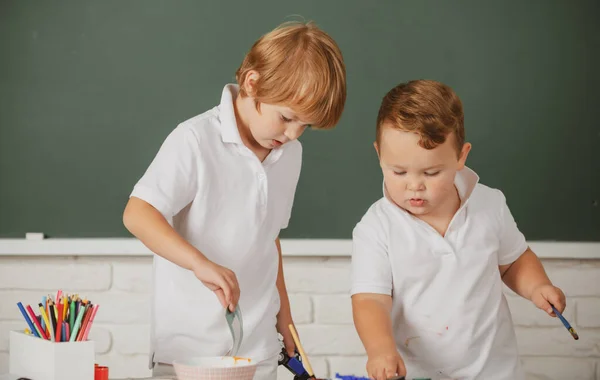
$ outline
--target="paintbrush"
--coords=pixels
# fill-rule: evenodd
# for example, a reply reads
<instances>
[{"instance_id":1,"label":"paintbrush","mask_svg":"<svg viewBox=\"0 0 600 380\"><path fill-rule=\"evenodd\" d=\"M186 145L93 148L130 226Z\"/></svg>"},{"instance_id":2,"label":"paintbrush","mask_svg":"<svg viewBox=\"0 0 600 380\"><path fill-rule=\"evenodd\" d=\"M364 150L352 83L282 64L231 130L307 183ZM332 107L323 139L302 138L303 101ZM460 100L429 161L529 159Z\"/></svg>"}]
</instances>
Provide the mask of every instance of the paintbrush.
<instances>
[{"instance_id":1,"label":"paintbrush","mask_svg":"<svg viewBox=\"0 0 600 380\"><path fill-rule=\"evenodd\" d=\"M314 377L314 372L312 368L301 344L296 330L293 324L289 324L289 326L288 327L292 335L294 342L299 353L302 359L302 363L304 366L306 371L310 377Z\"/></svg>"},{"instance_id":2,"label":"paintbrush","mask_svg":"<svg viewBox=\"0 0 600 380\"><path fill-rule=\"evenodd\" d=\"M569 323L555 307L551 304L552 309L556 316L561 320L563 324L570 333L575 340L579 340L579 337L575 330Z\"/></svg>"}]
</instances>

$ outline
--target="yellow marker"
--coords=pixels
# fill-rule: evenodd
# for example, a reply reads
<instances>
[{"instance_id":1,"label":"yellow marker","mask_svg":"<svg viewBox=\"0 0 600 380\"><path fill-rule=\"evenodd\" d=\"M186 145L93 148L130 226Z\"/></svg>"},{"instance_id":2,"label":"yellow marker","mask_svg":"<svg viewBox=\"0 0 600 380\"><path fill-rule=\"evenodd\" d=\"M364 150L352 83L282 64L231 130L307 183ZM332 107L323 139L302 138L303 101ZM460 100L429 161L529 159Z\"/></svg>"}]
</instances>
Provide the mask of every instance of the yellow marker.
<instances>
[{"instance_id":1,"label":"yellow marker","mask_svg":"<svg viewBox=\"0 0 600 380\"><path fill-rule=\"evenodd\" d=\"M66 320L66 316L68 307L68 304L69 306L67 296L63 296L63 317L62 319L63 321Z\"/></svg>"},{"instance_id":2,"label":"yellow marker","mask_svg":"<svg viewBox=\"0 0 600 380\"><path fill-rule=\"evenodd\" d=\"M43 319L47 328L50 333L50 339L51 341L55 341L55 337L52 324L50 322L47 314L46 313L44 306L40 303L39 304L39 308Z\"/></svg>"}]
</instances>

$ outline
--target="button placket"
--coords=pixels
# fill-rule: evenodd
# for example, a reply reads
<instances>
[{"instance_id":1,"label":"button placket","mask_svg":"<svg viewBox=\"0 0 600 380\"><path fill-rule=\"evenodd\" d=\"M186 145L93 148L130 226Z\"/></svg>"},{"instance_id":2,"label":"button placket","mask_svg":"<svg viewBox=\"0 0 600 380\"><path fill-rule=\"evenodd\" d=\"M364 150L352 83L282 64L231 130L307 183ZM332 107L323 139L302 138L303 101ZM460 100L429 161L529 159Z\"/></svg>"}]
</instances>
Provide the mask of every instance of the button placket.
<instances>
[{"instance_id":1,"label":"button placket","mask_svg":"<svg viewBox=\"0 0 600 380\"><path fill-rule=\"evenodd\" d=\"M263 168L261 167L257 175L258 182L258 186L260 205L263 211L263 213L266 208L267 201L268 197L268 181L267 176Z\"/></svg>"}]
</instances>

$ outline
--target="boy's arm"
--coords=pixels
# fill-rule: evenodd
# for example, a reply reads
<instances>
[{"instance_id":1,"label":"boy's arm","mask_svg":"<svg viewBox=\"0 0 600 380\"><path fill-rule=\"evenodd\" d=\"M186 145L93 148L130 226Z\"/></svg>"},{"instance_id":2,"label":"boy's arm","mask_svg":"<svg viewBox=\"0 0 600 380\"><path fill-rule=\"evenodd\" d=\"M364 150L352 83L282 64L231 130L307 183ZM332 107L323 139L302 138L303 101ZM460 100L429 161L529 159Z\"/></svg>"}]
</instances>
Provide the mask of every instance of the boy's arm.
<instances>
[{"instance_id":1,"label":"boy's arm","mask_svg":"<svg viewBox=\"0 0 600 380\"><path fill-rule=\"evenodd\" d=\"M131 197L128 202L123 215L123 222L126 228L152 251L162 257L182 267L192 271L204 284L216 294L224 308L229 307L233 311L239 299L239 287L235 274L230 270L212 262L174 230L161 213L150 204L136 197Z\"/></svg>"},{"instance_id":2,"label":"boy's arm","mask_svg":"<svg viewBox=\"0 0 600 380\"><path fill-rule=\"evenodd\" d=\"M391 319L392 297L388 295L371 293L360 293L352 295L352 304L354 324L368 355L368 362L367 367L368 375L376 379L386 379L396 375L406 376L406 370L403 362L397 350L393 334Z\"/></svg>"},{"instance_id":3,"label":"boy's arm","mask_svg":"<svg viewBox=\"0 0 600 380\"><path fill-rule=\"evenodd\" d=\"M565 296L561 290L553 285L546 273L540 260L530 248L528 248L517 260L510 264L499 266L501 276L504 283L517 294L533 302L539 308L554 316L550 303L553 305L562 313L566 305Z\"/></svg>"},{"instance_id":4,"label":"boy's arm","mask_svg":"<svg viewBox=\"0 0 600 380\"><path fill-rule=\"evenodd\" d=\"M279 237L275 241L278 252L279 262L276 284L280 299L280 309L277 318L277 331L283 336L285 349L290 357L294 356L296 347L290 330L288 325L293 324L290 305L284 277L283 268L282 252Z\"/></svg>"},{"instance_id":5,"label":"boy's arm","mask_svg":"<svg viewBox=\"0 0 600 380\"><path fill-rule=\"evenodd\" d=\"M387 295L370 293L361 293L352 296L352 306L354 323L363 344L369 356L379 352L396 352L396 345L393 336L391 320L392 297Z\"/></svg>"}]
</instances>

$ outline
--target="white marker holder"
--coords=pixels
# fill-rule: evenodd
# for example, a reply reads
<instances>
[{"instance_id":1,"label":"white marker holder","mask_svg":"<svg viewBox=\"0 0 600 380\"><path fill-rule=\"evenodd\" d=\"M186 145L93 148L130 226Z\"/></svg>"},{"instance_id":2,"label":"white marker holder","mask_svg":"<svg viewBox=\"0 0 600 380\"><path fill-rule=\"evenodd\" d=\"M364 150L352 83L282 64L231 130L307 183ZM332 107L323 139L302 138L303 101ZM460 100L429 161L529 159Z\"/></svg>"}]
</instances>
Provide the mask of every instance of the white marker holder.
<instances>
[{"instance_id":1,"label":"white marker holder","mask_svg":"<svg viewBox=\"0 0 600 380\"><path fill-rule=\"evenodd\" d=\"M93 341L65 342L55 342L36 337L32 335L28 335L21 331L10 331L10 347L9 370L11 374L38 380L94 380L95 351Z\"/></svg>"}]
</instances>

